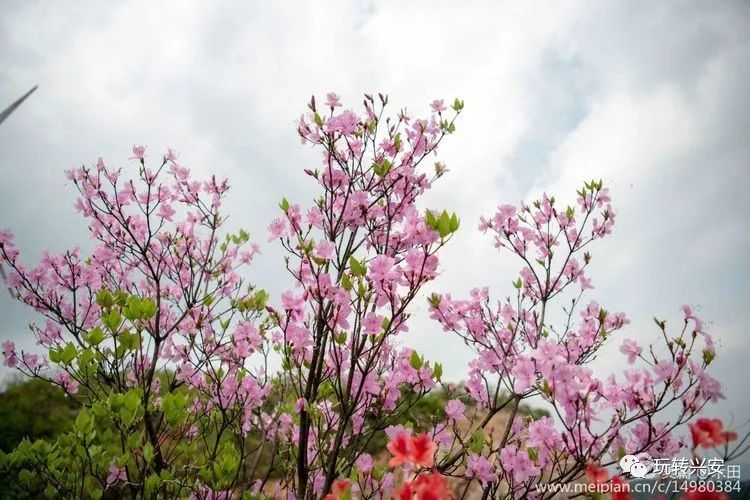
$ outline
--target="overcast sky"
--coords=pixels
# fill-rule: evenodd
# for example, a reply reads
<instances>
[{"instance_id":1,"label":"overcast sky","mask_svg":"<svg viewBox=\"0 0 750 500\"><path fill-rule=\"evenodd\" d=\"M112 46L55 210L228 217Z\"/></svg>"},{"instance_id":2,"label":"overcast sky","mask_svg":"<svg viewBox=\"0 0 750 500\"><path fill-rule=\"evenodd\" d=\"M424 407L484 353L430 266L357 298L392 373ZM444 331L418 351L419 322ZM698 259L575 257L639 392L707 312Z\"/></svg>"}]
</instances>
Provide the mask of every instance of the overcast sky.
<instances>
[{"instance_id":1,"label":"overcast sky","mask_svg":"<svg viewBox=\"0 0 750 500\"><path fill-rule=\"evenodd\" d=\"M443 274L428 289L464 295L474 286L490 285L499 298L508 292L518 263L495 251L489 238L475 230L479 218L501 204L548 192L567 204L583 179L602 178L611 187L619 216L613 237L596 245L590 275L596 288L590 295L610 310L625 311L633 321L622 334L646 343L658 333L651 318L656 315L679 325L681 304L696 305L720 344L714 374L723 381L728 399L707 413L742 423L750 419L750 334L747 330L748 284L750 129L750 6L745 2L412 2L118 2L58 2L4 1L0 6L0 106L9 103L37 83L40 89L0 128L0 228L12 228L28 262L36 261L44 247L59 251L75 245L88 246L85 226L72 209L74 194L62 171L103 157L108 163L127 165L131 144L147 144L153 157L173 146L197 176L229 176L233 188L227 206L233 227L247 227L264 252L253 268L253 281L278 295L287 283L277 245L266 243L268 225L282 196L307 205L316 193L303 168L316 165L320 154L300 145L293 125L311 95L335 90L354 106L365 92L388 92L394 105L422 113L431 99L461 97L467 103L456 133L445 142L442 157L452 171L432 191L425 203L457 212L464 223L442 258ZM463 379L470 351L427 319L426 304L420 300L412 328L403 341L444 364L448 378ZM34 315L0 294L0 341L10 338L30 349L34 343L26 326ZM608 346L598 369L618 369L620 338Z\"/></svg>"}]
</instances>

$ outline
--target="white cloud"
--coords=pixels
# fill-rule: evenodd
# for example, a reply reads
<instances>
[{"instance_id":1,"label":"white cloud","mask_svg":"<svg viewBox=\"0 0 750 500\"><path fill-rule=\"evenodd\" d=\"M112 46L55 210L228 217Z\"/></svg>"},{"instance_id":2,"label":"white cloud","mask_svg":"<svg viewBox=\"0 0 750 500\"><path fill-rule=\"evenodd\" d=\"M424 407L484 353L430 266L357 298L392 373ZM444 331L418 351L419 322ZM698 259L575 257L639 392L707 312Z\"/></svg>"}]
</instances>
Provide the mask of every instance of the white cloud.
<instances>
[{"instance_id":1,"label":"white cloud","mask_svg":"<svg viewBox=\"0 0 750 500\"><path fill-rule=\"evenodd\" d=\"M0 226L12 226L31 257L47 245L59 250L84 240L84 230L71 210L72 191L63 188L62 170L103 155L108 162L123 162L132 143L147 142L153 155L173 145L198 175L229 175L234 188L228 207L233 223L249 228L256 239L265 242L265 229L282 195L299 202L310 199L312 185L301 172L319 158L298 143L293 125L310 95L336 89L351 103L358 103L362 92L388 91L395 105L423 111L432 98L461 96L467 109L442 154L452 171L428 196L424 203L457 211L463 228L443 256L444 272L432 288L462 294L474 286L490 284L502 295L517 268L511 259L498 256L489 239L474 231L478 218L500 204L548 190L564 200L583 179L600 176L612 185L620 219L614 236L596 249L592 273L601 302L630 313L635 322L627 333L643 340L652 332L650 315L675 315L683 301L700 304L735 360L750 355L750 347L741 334L748 266L742 258L748 243L747 167L750 156L746 143L749 47L746 37L750 16L745 4L624 2L516 3L482 2L335 2L324 4L275 2L206 4L197 2L53 5L30 2L3 5L0 20L0 95L8 102L37 82L41 89L0 131L0 167L5 175L0 192ZM460 378L468 354L459 342L434 328L422 304L406 341L445 363L448 376ZM750 418L750 405L735 380L750 373L732 368L719 370L729 383L726 409ZM276 247L268 245L255 271L255 281L278 291L280 260ZM22 337L26 315L18 306L0 298L7 336Z\"/></svg>"}]
</instances>

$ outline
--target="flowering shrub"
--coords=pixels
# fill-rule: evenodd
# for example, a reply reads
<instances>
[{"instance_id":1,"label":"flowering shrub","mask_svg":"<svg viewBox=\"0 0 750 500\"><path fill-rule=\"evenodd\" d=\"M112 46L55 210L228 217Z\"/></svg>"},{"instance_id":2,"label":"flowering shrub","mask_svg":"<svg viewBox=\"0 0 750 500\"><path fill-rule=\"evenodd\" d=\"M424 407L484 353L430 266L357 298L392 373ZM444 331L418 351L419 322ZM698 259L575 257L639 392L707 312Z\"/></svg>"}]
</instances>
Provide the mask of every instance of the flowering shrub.
<instances>
[{"instance_id":1,"label":"flowering shrub","mask_svg":"<svg viewBox=\"0 0 750 500\"><path fill-rule=\"evenodd\" d=\"M503 204L493 218L481 220L481 229L492 234L496 246L520 258L523 265L512 297L492 302L487 289L474 290L467 300L437 293L428 298L432 317L446 330L460 336L475 353L464 389L442 382L442 367L402 344L415 298L438 273L439 253L459 228L459 217L444 210L418 208L418 198L448 171L441 161L426 165L445 136L453 133L464 102L455 99L450 111L442 101L433 101L428 117L386 116L387 96L365 96L361 113L342 108L338 95L330 94L322 105L313 98L297 126L301 140L322 152L322 166L305 170L318 191L309 205L281 200L279 217L269 225L270 240L280 247L295 287L269 303L268 293L243 282L244 270L258 250L246 232L224 235L221 202L229 189L226 180L194 181L170 149L154 169L147 165L145 147L133 147L134 169L112 169L102 162L67 173L81 195L75 206L87 221L96 248L85 258L79 250L45 255L35 268L22 264L10 233L0 232L0 257L9 269L8 284L15 296L45 317L44 323L30 327L46 355L18 351L11 341L2 345L5 364L57 385L82 406L73 430L54 441L25 441L0 464L31 495L78 497L257 498L449 498L478 487L485 497L536 495L535 485L574 482L627 454L675 455L682 444L673 432L721 394L719 384L704 371L715 357L711 338L688 307L682 330L673 337L658 319L658 336L647 349L626 338L620 349L632 366L620 376L598 377L586 366L628 320L582 298L591 285L589 244L610 234L616 217L602 182L589 182L579 191L577 207L559 208L551 196L518 208ZM413 418L412 410L436 389L449 395L444 408L427 421ZM524 400L545 402L557 419L528 414ZM372 447L386 435L390 459ZM662 421L660 413L674 406L679 416Z\"/></svg>"},{"instance_id":2,"label":"flowering shrub","mask_svg":"<svg viewBox=\"0 0 750 500\"><path fill-rule=\"evenodd\" d=\"M653 343L645 349L629 338L622 341L620 349L630 366L621 377L613 374L601 379L586 366L601 347L629 322L623 313L612 313L594 301L584 302L582 297L592 286L586 272L592 260L591 243L610 234L615 221L609 192L599 180L586 183L578 192L577 205L560 207L551 196L517 207L502 204L492 218L482 218L480 229L491 234L496 247L517 256L522 264L513 295L501 301L490 300L488 289L475 289L469 299L457 300L447 293L429 298L433 317L446 329L462 337L478 356L471 362L465 399L475 404L483 416L464 429L449 421L444 425L451 435L446 440L446 453L436 466L446 474L459 473L464 455L469 454L466 477L480 480L484 493L523 496L535 491L538 484L566 483L580 478L589 464L613 465L624 455L650 454L654 458L675 456L683 444L673 431L696 415L707 403L721 398L720 384L705 371L715 356L713 341L689 306L684 308L684 322L677 336L669 336L665 321L656 320L658 332ZM550 405L560 427L547 418L532 421L516 416L520 402L535 396ZM499 437L488 436L487 427L495 414L508 410L508 419ZM677 413L662 421L658 416L669 407ZM555 299L561 304L556 316L552 316Z\"/></svg>"},{"instance_id":3,"label":"flowering shrub","mask_svg":"<svg viewBox=\"0 0 750 500\"><path fill-rule=\"evenodd\" d=\"M700 447L709 448L727 445L731 442L737 440L737 432L724 430L723 422L719 419L699 418L694 423L689 424L694 450Z\"/></svg>"},{"instance_id":4,"label":"flowering shrub","mask_svg":"<svg viewBox=\"0 0 750 500\"><path fill-rule=\"evenodd\" d=\"M256 247L245 248L248 234L220 235L223 220L218 210L229 186L226 181L194 182L170 150L155 170L146 166L143 147L132 148L139 167L127 170L110 168L100 159L95 168L80 168L66 173L81 195L75 207L86 219L96 248L85 258L77 248L59 255L45 253L39 265L30 268L21 263L10 233L0 233L1 255L9 267L8 285L19 299L46 317L44 324L30 326L40 346L48 351L43 355L17 351L11 341L3 344L4 363L34 377L46 379L57 385L82 406L73 430L52 444L45 441L23 442L7 461L20 468L19 482L33 492L41 488L49 497L100 497L105 490L112 495L183 496L200 491L204 483L220 490L236 485L241 462L251 453L243 444L250 429L262 429L261 408L270 389L268 374L244 365L256 353L263 355L265 327L257 321L265 307L266 293L244 285L237 269L252 260Z\"/></svg>"}]
</instances>

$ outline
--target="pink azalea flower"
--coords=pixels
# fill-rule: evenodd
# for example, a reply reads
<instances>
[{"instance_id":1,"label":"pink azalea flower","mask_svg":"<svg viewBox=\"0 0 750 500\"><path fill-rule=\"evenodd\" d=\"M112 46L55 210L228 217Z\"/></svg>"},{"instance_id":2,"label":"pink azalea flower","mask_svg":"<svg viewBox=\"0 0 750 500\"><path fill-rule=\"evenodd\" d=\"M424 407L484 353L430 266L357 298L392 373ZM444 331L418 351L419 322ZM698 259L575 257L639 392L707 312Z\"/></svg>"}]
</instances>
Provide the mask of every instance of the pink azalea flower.
<instances>
[{"instance_id":1,"label":"pink azalea flower","mask_svg":"<svg viewBox=\"0 0 750 500\"><path fill-rule=\"evenodd\" d=\"M63 390L69 394L74 394L78 392L79 385L67 372L61 371L52 377L52 381L58 384Z\"/></svg>"},{"instance_id":2,"label":"pink azalea flower","mask_svg":"<svg viewBox=\"0 0 750 500\"><path fill-rule=\"evenodd\" d=\"M364 474L369 473L372 469L374 464L373 459L371 455L366 453L361 454L355 462L357 469Z\"/></svg>"},{"instance_id":3,"label":"pink azalea flower","mask_svg":"<svg viewBox=\"0 0 750 500\"><path fill-rule=\"evenodd\" d=\"M269 237L268 241L272 241L276 239L284 237L286 234L286 225L283 219L277 218L270 224L268 228L269 232Z\"/></svg>"},{"instance_id":4,"label":"pink azalea flower","mask_svg":"<svg viewBox=\"0 0 750 500\"><path fill-rule=\"evenodd\" d=\"M335 93L331 92L332 93L327 93L326 98L325 105L332 108L340 107L341 106L340 101L340 96Z\"/></svg>"},{"instance_id":5,"label":"pink azalea flower","mask_svg":"<svg viewBox=\"0 0 750 500\"><path fill-rule=\"evenodd\" d=\"M107 485L110 486L116 483L121 480L126 481L127 477L126 472L124 468L119 468L112 462L109 468L109 473L106 480Z\"/></svg>"},{"instance_id":6,"label":"pink azalea flower","mask_svg":"<svg viewBox=\"0 0 750 500\"><path fill-rule=\"evenodd\" d=\"M316 243L313 252L313 256L325 260L330 260L336 249L335 243L325 240Z\"/></svg>"},{"instance_id":7,"label":"pink azalea flower","mask_svg":"<svg viewBox=\"0 0 750 500\"><path fill-rule=\"evenodd\" d=\"M383 322L383 316L375 313L369 313L364 319L362 323L363 330L365 334L373 335L377 334L381 331Z\"/></svg>"},{"instance_id":8,"label":"pink azalea flower","mask_svg":"<svg viewBox=\"0 0 750 500\"><path fill-rule=\"evenodd\" d=\"M430 105L433 111L437 113L439 113L446 110L447 109L445 105L443 100L434 100Z\"/></svg>"},{"instance_id":9,"label":"pink azalea flower","mask_svg":"<svg viewBox=\"0 0 750 500\"><path fill-rule=\"evenodd\" d=\"M455 421L466 419L465 414L464 416L465 406L461 401L457 399L452 399L446 404L445 409L446 414L448 418Z\"/></svg>"},{"instance_id":10,"label":"pink azalea flower","mask_svg":"<svg viewBox=\"0 0 750 500\"><path fill-rule=\"evenodd\" d=\"M628 363L633 364L642 351L641 347L631 339L625 339L622 344L620 348L620 352L628 356Z\"/></svg>"},{"instance_id":11,"label":"pink azalea flower","mask_svg":"<svg viewBox=\"0 0 750 500\"><path fill-rule=\"evenodd\" d=\"M169 204L164 203L160 204L158 213L159 217L171 222L176 212Z\"/></svg>"},{"instance_id":12,"label":"pink azalea flower","mask_svg":"<svg viewBox=\"0 0 750 500\"><path fill-rule=\"evenodd\" d=\"M531 387L536 381L536 374L534 362L526 358L520 358L513 366L511 370L512 373L515 378L514 387L514 391L519 394Z\"/></svg>"},{"instance_id":13,"label":"pink azalea flower","mask_svg":"<svg viewBox=\"0 0 750 500\"><path fill-rule=\"evenodd\" d=\"M307 407L306 401L304 398L300 398L296 401L295 406L295 411L300 412Z\"/></svg>"},{"instance_id":14,"label":"pink azalea flower","mask_svg":"<svg viewBox=\"0 0 750 500\"><path fill-rule=\"evenodd\" d=\"M494 473L492 464L483 456L475 454L470 454L467 459L466 472L466 476L472 478L477 478L482 485L487 485L496 479L496 474Z\"/></svg>"},{"instance_id":15,"label":"pink azalea flower","mask_svg":"<svg viewBox=\"0 0 750 500\"><path fill-rule=\"evenodd\" d=\"M677 373L678 367L674 362L666 360L661 360L655 364L653 368L656 375L656 382L664 382L670 379Z\"/></svg>"},{"instance_id":16,"label":"pink azalea flower","mask_svg":"<svg viewBox=\"0 0 750 500\"><path fill-rule=\"evenodd\" d=\"M359 116L350 111L344 111L339 115L333 116L326 121L325 128L326 132L338 132L346 136L352 136L360 122Z\"/></svg>"},{"instance_id":17,"label":"pink azalea flower","mask_svg":"<svg viewBox=\"0 0 750 500\"><path fill-rule=\"evenodd\" d=\"M514 445L508 445L500 451L499 459L501 467L512 475L514 482L524 482L530 477L538 475L541 471L531 460L528 453L525 449L519 449Z\"/></svg>"},{"instance_id":18,"label":"pink azalea flower","mask_svg":"<svg viewBox=\"0 0 750 500\"><path fill-rule=\"evenodd\" d=\"M2 343L2 350L4 358L4 365L8 367L13 367L17 366L19 360L16 354L15 348L15 344L10 341L6 341Z\"/></svg>"},{"instance_id":19,"label":"pink azalea flower","mask_svg":"<svg viewBox=\"0 0 750 500\"><path fill-rule=\"evenodd\" d=\"M128 159L137 159L143 161L145 157L146 146L138 145L134 145L132 148L133 156Z\"/></svg>"}]
</instances>

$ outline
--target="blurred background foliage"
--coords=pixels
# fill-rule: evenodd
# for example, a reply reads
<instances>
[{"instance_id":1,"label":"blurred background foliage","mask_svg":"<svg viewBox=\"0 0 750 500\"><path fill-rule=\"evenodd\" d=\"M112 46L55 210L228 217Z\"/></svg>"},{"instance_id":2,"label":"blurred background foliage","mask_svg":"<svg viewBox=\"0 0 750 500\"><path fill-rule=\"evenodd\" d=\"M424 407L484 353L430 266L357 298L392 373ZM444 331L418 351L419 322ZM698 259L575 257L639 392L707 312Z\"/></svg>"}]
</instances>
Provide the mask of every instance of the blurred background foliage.
<instances>
[{"instance_id":1,"label":"blurred background foliage","mask_svg":"<svg viewBox=\"0 0 750 500\"><path fill-rule=\"evenodd\" d=\"M13 449L25 438L32 440L41 439L53 439L60 434L72 429L78 410L78 404L70 398L66 396L60 388L43 380L16 378L7 383L0 395L0 450L7 453Z\"/></svg>"}]
</instances>

